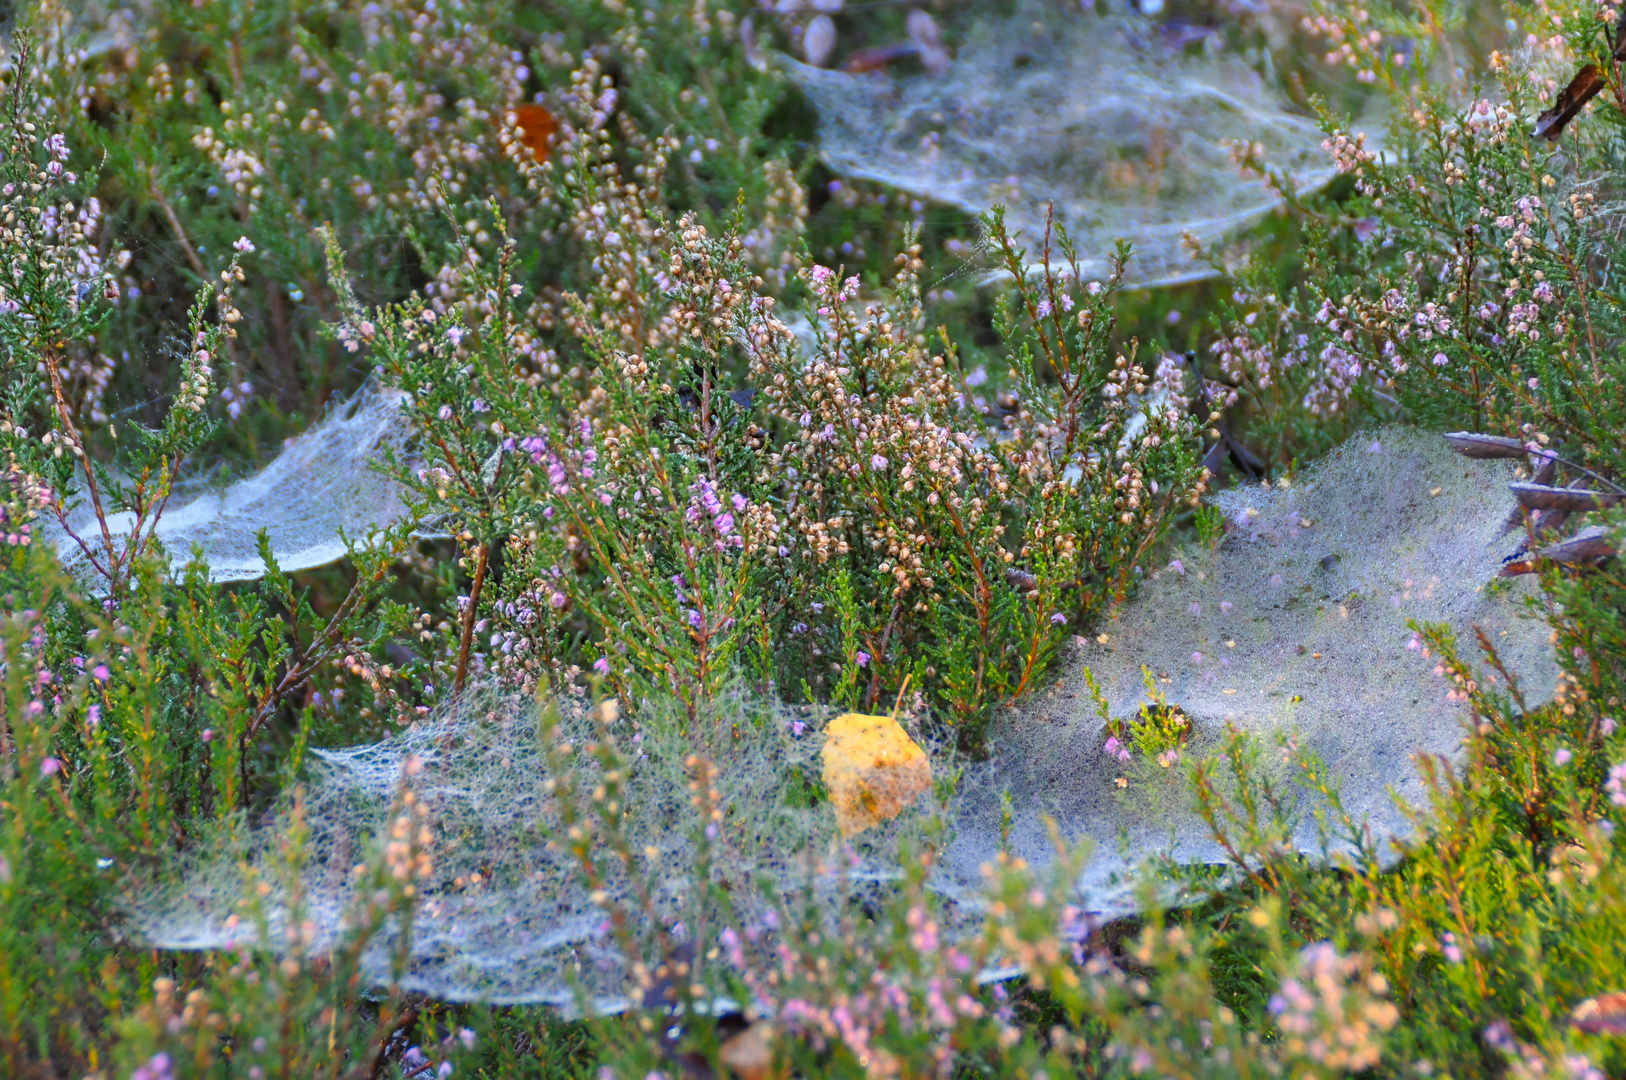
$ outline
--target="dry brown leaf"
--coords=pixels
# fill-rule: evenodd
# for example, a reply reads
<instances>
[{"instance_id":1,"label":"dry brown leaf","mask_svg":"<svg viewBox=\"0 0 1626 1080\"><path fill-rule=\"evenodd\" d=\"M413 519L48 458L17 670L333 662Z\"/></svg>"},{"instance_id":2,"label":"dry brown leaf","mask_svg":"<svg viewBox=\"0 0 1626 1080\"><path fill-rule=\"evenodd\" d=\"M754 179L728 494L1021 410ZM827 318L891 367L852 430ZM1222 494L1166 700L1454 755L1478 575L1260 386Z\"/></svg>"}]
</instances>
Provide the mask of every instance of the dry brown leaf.
<instances>
[{"instance_id":1,"label":"dry brown leaf","mask_svg":"<svg viewBox=\"0 0 1626 1080\"><path fill-rule=\"evenodd\" d=\"M1570 1020L1572 1025L1583 1032L1591 1034L1626 1034L1626 993L1614 992L1583 1000L1571 1013Z\"/></svg>"},{"instance_id":2,"label":"dry brown leaf","mask_svg":"<svg viewBox=\"0 0 1626 1080\"><path fill-rule=\"evenodd\" d=\"M538 104L518 104L511 110L515 116L515 126L520 140L530 149L534 159L539 163L547 161L551 151L549 139L557 132L557 122L549 110Z\"/></svg>"},{"instance_id":3,"label":"dry brown leaf","mask_svg":"<svg viewBox=\"0 0 1626 1080\"><path fill-rule=\"evenodd\" d=\"M1454 432L1444 435L1448 444L1458 454L1474 459L1523 458L1527 452L1524 442L1513 438L1466 432Z\"/></svg>"},{"instance_id":4,"label":"dry brown leaf","mask_svg":"<svg viewBox=\"0 0 1626 1080\"><path fill-rule=\"evenodd\" d=\"M1540 484L1521 482L1509 483L1509 488L1520 505L1529 509L1577 512L1608 508L1619 503L1622 497L1618 494L1592 491L1579 488L1561 488Z\"/></svg>"},{"instance_id":5,"label":"dry brown leaf","mask_svg":"<svg viewBox=\"0 0 1626 1080\"><path fill-rule=\"evenodd\" d=\"M770 1033L766 1025L758 1023L727 1039L719 1048L718 1060L742 1080L767 1080L771 1072L772 1052L768 1037Z\"/></svg>"}]
</instances>

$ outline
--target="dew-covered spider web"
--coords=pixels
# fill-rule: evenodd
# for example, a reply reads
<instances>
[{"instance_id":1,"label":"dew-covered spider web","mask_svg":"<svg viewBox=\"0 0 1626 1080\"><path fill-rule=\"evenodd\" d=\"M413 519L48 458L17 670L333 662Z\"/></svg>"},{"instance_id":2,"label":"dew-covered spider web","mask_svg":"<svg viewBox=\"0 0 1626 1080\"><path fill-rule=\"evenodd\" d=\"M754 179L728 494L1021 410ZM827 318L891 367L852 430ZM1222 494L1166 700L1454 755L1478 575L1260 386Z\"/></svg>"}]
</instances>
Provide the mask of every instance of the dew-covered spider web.
<instances>
[{"instance_id":1,"label":"dew-covered spider web","mask_svg":"<svg viewBox=\"0 0 1626 1080\"><path fill-rule=\"evenodd\" d=\"M390 841L404 785L421 799L431 862L401 984L441 999L617 1008L639 999L628 961L613 939L605 903L629 908L640 932L664 924L680 943L699 916L716 920L722 895L740 925L767 926L798 896L834 923L894 885L900 841L940 850L933 883L945 901L945 933L975 928L984 865L1001 849L1001 794L1010 796L1010 848L1038 866L1052 858L1047 817L1072 841L1095 841L1078 886L1083 907L1108 915L1131 910L1134 871L1157 855L1192 864L1223 861L1187 796L1181 773L1194 756L1211 753L1224 724L1236 724L1273 750L1280 735L1325 757L1352 813L1380 838L1409 831L1390 794L1422 800L1413 754L1456 752L1465 716L1406 625L1408 619L1448 622L1468 650L1475 626L1493 640L1531 702L1548 697L1556 674L1544 623L1526 612L1530 581L1492 585L1513 538L1503 536L1510 463L1457 458L1438 436L1389 429L1354 440L1287 486L1243 488L1216 496L1228 522L1221 542L1149 574L1138 596L1076 651L1071 673L993 726L989 760L949 762L944 748L926 745L938 777L962 767L956 794L945 807L928 795L894 821L844 839L829 804L805 799L825 741L818 718L758 700L730 699L697 723L648 705L609 726L623 755L624 850L635 853L629 870L600 832L600 884L585 884L569 856L547 842L560 831L559 783L590 793L605 781L604 765L581 750L604 733L588 709L565 698L558 738L579 748L568 760L546 757L536 702L487 690L469 695L382 744L322 752L305 784L298 821L310 830L312 857L294 877L278 873L277 845L291 814L221 845L142 903L133 920L159 948L224 948L254 939L260 931L241 906L253 872L266 882L267 942L280 948L294 928L317 951L336 945L371 887L357 884L353 868ZM1142 665L1194 727L1178 763L1105 754L1103 722L1081 677L1087 664L1116 718L1132 716L1146 699ZM693 809L692 756L716 762L717 828L703 835ZM377 938L365 966L378 981L389 981L394 932ZM948 824L947 845L933 834L934 821ZM1308 825L1294 840L1316 851ZM638 879L649 882L649 901L638 902Z\"/></svg>"},{"instance_id":2,"label":"dew-covered spider web","mask_svg":"<svg viewBox=\"0 0 1626 1080\"><path fill-rule=\"evenodd\" d=\"M258 548L257 532L264 528L281 569L288 572L322 566L347 555L346 538L358 543L372 530L389 526L407 513L397 484L376 467L387 449L403 455L410 432L402 412L407 396L399 391L370 386L293 439L261 471L218 490L179 484L155 531L177 568L191 560L194 546L200 547L214 582L252 581L267 572ZM100 555L103 538L90 500L82 496L69 521L70 530ZM66 566L85 572L89 570L83 549L57 528L50 536ZM131 512L109 513L107 525L116 545L128 535L136 520Z\"/></svg>"},{"instance_id":3,"label":"dew-covered spider web","mask_svg":"<svg viewBox=\"0 0 1626 1080\"><path fill-rule=\"evenodd\" d=\"M1283 778L1289 772L1273 740L1288 735L1326 760L1355 821L1366 818L1376 839L1410 831L1390 792L1419 805L1425 796L1413 754L1456 754L1466 715L1407 624L1411 619L1450 624L1464 658L1480 659L1475 627L1487 634L1531 703L1548 699L1557 674L1545 624L1526 604L1536 588L1527 577L1512 585L1496 574L1518 539L1502 533L1511 503L1512 462L1458 458L1439 436L1391 428L1350 441L1287 487L1242 486L1214 497L1226 518L1226 535L1215 551L1189 553L1150 574L1137 598L1075 649L1071 672L995 727L992 761L967 773L956 856L965 868L988 856L997 840L998 790L1009 789L1017 811L1012 840L1016 852L1040 858L1049 845L1043 816L1050 815L1069 836L1095 839L1095 855L1080 883L1095 910L1126 910L1132 869L1153 853L1168 852L1180 863L1224 862L1224 855L1190 807L1181 766L1107 753L1105 726L1082 675L1087 666L1104 693L1112 719L1129 719L1150 699L1141 669L1149 667L1159 691L1188 717L1194 729L1183 757L1213 753L1227 723L1261 737ZM1309 851L1318 847L1309 814L1297 839Z\"/></svg>"},{"instance_id":4,"label":"dew-covered spider web","mask_svg":"<svg viewBox=\"0 0 1626 1080\"><path fill-rule=\"evenodd\" d=\"M945 73L896 76L881 72L846 73L784 61L819 114L819 154L836 174L872 181L977 215L1002 203L1008 227L1021 231L1030 254L1043 235L1048 204L1079 246L1081 272L1104 279L1117 240L1135 245L1125 284L1150 287L1213 275L1213 268L1190 257L1181 238L1188 232L1206 246L1230 240L1282 201L1261 179L1243 175L1233 160L1233 144L1249 144L1302 191L1327 183L1334 171L1315 122L1287 111L1279 95L1238 57L1193 55L1160 41L1152 24L1136 18L1027 4L1012 17L977 26Z\"/></svg>"},{"instance_id":5,"label":"dew-covered spider web","mask_svg":"<svg viewBox=\"0 0 1626 1080\"><path fill-rule=\"evenodd\" d=\"M734 926L773 927L810 904L831 919L896 880L899 840L920 836L926 814L915 813L844 841L828 804L814 808L796 797L817 774L822 739L793 714L759 703L728 701L697 721L655 714L609 721L572 698L556 702L557 728L545 729L537 700L488 690L469 694L391 740L351 749L320 751L303 790L299 819L309 830L306 868L293 879L278 870L277 844L291 815L285 806L279 823L216 846L179 879L145 898L134 915L153 945L175 949L226 948L255 939L261 930L240 900L267 882L265 939L279 946L296 936L316 955L336 947L377 886L358 883L354 869L382 846L427 827L427 876L412 926L410 958L399 984L444 1000L550 1004L568 1010L620 1010L641 994L607 911L623 908L638 936L662 926L675 953L691 947L696 918L719 918L703 901L708 889L726 894ZM568 834L558 794L565 784L575 789L601 880L589 884L563 843ZM595 815L594 796L611 771L625 780L615 797L625 809L619 842ZM718 766L708 783L720 812L710 827L694 807L695 754ZM362 965L379 983L389 981L398 937L394 927L374 940ZM426 813L403 832L401 794L408 788ZM625 761L610 769L592 753L609 736ZM567 758L549 760L548 747L574 746Z\"/></svg>"}]
</instances>

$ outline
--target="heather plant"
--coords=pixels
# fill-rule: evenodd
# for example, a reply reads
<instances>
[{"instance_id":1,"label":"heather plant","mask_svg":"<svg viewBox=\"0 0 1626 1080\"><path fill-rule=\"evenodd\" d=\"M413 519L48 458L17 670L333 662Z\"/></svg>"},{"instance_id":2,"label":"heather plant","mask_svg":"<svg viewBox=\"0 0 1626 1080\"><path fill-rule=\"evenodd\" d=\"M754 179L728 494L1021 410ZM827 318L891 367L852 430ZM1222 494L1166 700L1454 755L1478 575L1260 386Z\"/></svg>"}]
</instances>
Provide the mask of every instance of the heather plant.
<instances>
[{"instance_id":1,"label":"heather plant","mask_svg":"<svg viewBox=\"0 0 1626 1080\"><path fill-rule=\"evenodd\" d=\"M302 5L202 7L164 2L124 8L101 23L71 5L41 4L20 17L41 37L40 108L72 144L104 146L103 191L116 194L109 226L127 241L113 309L81 367L88 392L124 383L146 396L169 390L148 375L146 326L177 317L172 297L215 277L247 222L254 221L260 273L238 293L244 335L219 359L219 390L233 417L246 407L257 420L241 438L277 436L276 407L309 416L333 392L353 389L363 374L320 331L339 314L325 276L324 223L336 229L373 299L396 299L413 286L432 289L437 255L454 225L469 223L467 242L489 259L501 244L484 213L495 199L506 222L537 238L517 272L534 290L528 319L537 337L552 324L550 294L575 276L558 206L516 174L509 157L547 158L550 114L588 72L613 63L615 78L588 88L599 128L645 127L664 132L684 147L667 196L710 217L728 212L742 188L767 217L753 224L763 267L771 269L805 207L763 125L774 100L770 85L739 54L737 14L725 6L664 4L661 18L620 5L580 5L563 18L499 3L396 4L306 10ZM725 80L734 92L717 93L714 80Z\"/></svg>"},{"instance_id":2,"label":"heather plant","mask_svg":"<svg viewBox=\"0 0 1626 1080\"><path fill-rule=\"evenodd\" d=\"M1459 44L1464 12L1436 21L1389 9L1316 8L1304 26L1333 45L1326 61L1356 69L1362 82L1382 85L1396 105L1384 132L1357 131L1326 111L1327 149L1351 185L1337 205L1315 213L1328 229L1307 245L1307 273L1289 294L1273 287L1266 267L1242 273L1211 350L1227 383L1226 402L1244 407L1270 450L1265 462L1277 468L1317 421L1377 408L1433 426L1491 430L1541 444L1564 442L1575 470L1613 459L1619 448L1601 435L1618 427L1617 403L1607 389L1619 376L1612 275L1600 271L1613 214L1607 167L1610 125L1541 126L1545 137L1562 145L1551 152L1526 132L1529 115L1566 96L1563 80L1607 52L1611 17L1605 8L1544 5L1513 8L1514 20L1536 28L1519 48L1488 53L1483 74L1436 77L1432 66ZM1269 165L1243 153L1244 165L1270 173Z\"/></svg>"},{"instance_id":3,"label":"heather plant","mask_svg":"<svg viewBox=\"0 0 1626 1080\"><path fill-rule=\"evenodd\" d=\"M656 139L633 184L626 184L600 130L566 127L558 158L535 169L575 199L574 228L601 275L590 292L563 296L564 323L577 333L590 380L544 386L514 309L511 244L489 272L467 245L456 250L438 297L368 314L338 285L347 314L338 338L374 349L390 382L413 395L425 461L400 477L465 545L474 580L463 613L456 682L462 685L475 626L490 634L493 668L529 687L589 661L619 689L650 681L695 706L744 670L766 691L816 697L845 681L851 704L871 707L910 677L922 691L939 692L972 747L993 705L1032 687L1067 630L1126 594L1133 571L1175 515L1200 497L1204 483L1178 364L1164 360L1153 373L1121 354L1109 360L1111 282L1078 282L1076 259L1063 265L1031 272L997 216L989 222L992 249L1017 273L1016 301L1003 315L1015 389L1001 406L971 401L953 350L931 354L920 309L918 248L905 252L886 294L859 305L860 280L815 264L804 271L816 344L805 354L749 260L737 228L714 237L695 217L668 218L658 200L672 147ZM584 654L559 655L549 640L570 615L588 622ZM506 538L502 577L486 610L479 606L494 546ZM583 91L576 110L587 119L593 104Z\"/></svg>"},{"instance_id":4,"label":"heather plant","mask_svg":"<svg viewBox=\"0 0 1626 1080\"><path fill-rule=\"evenodd\" d=\"M1194 354L1166 353L1168 301L1124 291L1129 249L1095 282L1064 228L1016 236L995 208L974 228L822 173L769 48L855 38L871 17L838 4L181 4L151 0L99 21L58 4L28 8L7 82L0 225L0 542L0 1053L13 1076L892 1075L1608 1075L1620 1071L1617 819L1626 805L1617 494L1622 481L1615 101L1580 99L1616 77L1610 5L1510 5L1525 37L1485 44L1466 7L1312 4L1299 25L1310 59L1388 105L1382 133L1343 119L1349 85L1315 104L1340 181L1310 194L1260 147L1236 146L1237 166L1272 182L1299 232L1182 296ZM1055 690L1053 661L1075 635L1109 641L1112 616L1189 534L1212 547L1237 526L1202 500L1230 474L1289 474L1374 418L1472 434L1568 503L1514 516L1507 573L1531 572L1561 675L1550 697L1519 681L1490 635L1418 623L1412 649L1465 720L1460 752L1416 759L1425 792L1392 838L1346 808L1338 772L1300 745L1201 729L1146 670L1149 705L1116 719L1092 678L1103 743L1195 806L1226 864L1160 863L1131 918L1102 921L1076 887L1087 852L1059 823L1043 859L999 850L972 884L954 860L968 764L998 749L1000 707ZM256 567L223 585L197 550L167 550L162 523L368 380L402 411L372 466L400 512L385 528L339 538L340 565L285 573L267 521ZM842 838L814 762L825 721L843 709L896 715L933 758L931 792L884 830ZM474 926L547 931L569 1022L525 999L423 989L495 985L525 968L511 957L467 975ZM938 64L957 33L901 11L873 16L876 35L910 29L910 63ZM485 788L454 769L489 753Z\"/></svg>"}]
</instances>

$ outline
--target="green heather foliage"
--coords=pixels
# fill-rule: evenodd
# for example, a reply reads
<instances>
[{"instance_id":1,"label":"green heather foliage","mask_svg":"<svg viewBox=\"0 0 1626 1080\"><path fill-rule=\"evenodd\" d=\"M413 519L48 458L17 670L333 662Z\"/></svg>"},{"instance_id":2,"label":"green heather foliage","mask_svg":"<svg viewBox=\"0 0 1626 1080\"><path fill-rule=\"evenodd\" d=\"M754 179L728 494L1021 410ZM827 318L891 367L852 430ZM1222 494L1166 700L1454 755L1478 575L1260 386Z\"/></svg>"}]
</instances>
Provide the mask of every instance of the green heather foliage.
<instances>
[{"instance_id":1,"label":"green heather foliage","mask_svg":"<svg viewBox=\"0 0 1626 1080\"><path fill-rule=\"evenodd\" d=\"M1215 758L1180 762L1229 867L1160 866L1137 917L1098 925L1071 886L1081 855L1060 837L1047 867L1001 855L973 927L928 886L939 835L899 844L895 881L836 915L784 906L772 946L723 919L635 941L627 913L648 895L604 896L618 954L675 1003L574 1020L542 1008L434 1001L361 975L381 941L402 979L414 912L437 873L424 805L407 784L392 797L389 829L348 868L366 899L326 950L298 897L309 750L372 743L490 684L692 744L690 801L675 818L717 909L731 902L704 862L731 725L900 709L942 748L983 755L999 708L1047 685L1059 649L1099 627L1173 541L1219 542L1226 525L1201 497L1221 484L1288 475L1371 420L1516 437L1565 484L1626 484L1626 293L1613 269L1626 212L1613 2L1400 3L1244 5L1204 43L1271 63L1299 107L1319 114L1341 176L1321 193L1295 192L1252 147L1236 147L1237 168L1278 178L1284 209L1211 281L1147 294L1080 279L1065 229L1027 237L830 174L817 158L815 118L768 54L798 48L816 21L801 5L722 0L144 0L104 16L48 0L9 13L0 172L0 1074L19 1077L870 1076L1563 1076L1626 1074L1620 1039L1570 1023L1582 1000L1626 988L1626 854L1615 827L1626 813L1626 583L1620 564L1534 564L1563 677L1550 702L1525 700L1486 641L1420 625L1417 644L1464 715L1462 754L1416 760L1430 795L1394 846L1342 813L1336 785L1311 755L1230 735ZM162 550L156 523L201 483L224 485L262 465L328 407L366 386L405 392L411 437L376 464L410 509L331 567L285 575L266 536L262 579L221 586L194 552ZM133 914L151 882L276 817L285 825L238 910L259 931L233 951L164 952L144 946ZM606 771L598 791L556 786L558 835L588 886L641 858L621 832L616 779L637 763L610 736L578 748ZM1530 138L1532 123L1586 62L1601 64L1611 85L1553 144ZM851 4L835 20L843 54L920 32L906 7ZM1137 754L1181 758L1188 721L1163 701L1110 733ZM1290 843L1306 823L1341 853L1310 859ZM1213 476L1201 464L1222 430L1242 448ZM519 129L539 101L552 117L551 140ZM952 50L961 12L927 2ZM1163 911L1169 880L1195 890L1196 904ZM1620 510L1574 518L1620 536ZM788 794L816 804L820 786L803 777ZM272 877L294 917L271 919Z\"/></svg>"}]
</instances>

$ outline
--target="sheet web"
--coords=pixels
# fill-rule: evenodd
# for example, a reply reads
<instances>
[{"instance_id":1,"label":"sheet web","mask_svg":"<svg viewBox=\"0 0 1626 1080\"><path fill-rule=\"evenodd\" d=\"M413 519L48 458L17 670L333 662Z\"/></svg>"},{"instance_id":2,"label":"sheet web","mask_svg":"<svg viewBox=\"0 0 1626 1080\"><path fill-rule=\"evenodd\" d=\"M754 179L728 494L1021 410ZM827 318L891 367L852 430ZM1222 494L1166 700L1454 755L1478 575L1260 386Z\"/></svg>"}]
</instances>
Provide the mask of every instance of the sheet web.
<instances>
[{"instance_id":1,"label":"sheet web","mask_svg":"<svg viewBox=\"0 0 1626 1080\"><path fill-rule=\"evenodd\" d=\"M1212 268L1191 258L1181 239L1188 232L1206 246L1229 240L1282 202L1262 180L1243 175L1233 161L1232 143L1257 145L1264 159L1307 192L1326 183L1335 173L1314 122L1289 112L1273 89L1238 57L1193 55L1159 42L1153 25L1139 18L1063 11L1027 3L1010 19L977 26L946 72L893 78L884 73L830 71L786 60L792 75L818 110L820 156L839 175L872 181L975 214L1004 204L1008 226L1023 233L1029 249L1042 237L1049 204L1079 246L1082 273L1105 279L1116 240L1128 239L1136 249L1125 283L1139 288L1212 276Z\"/></svg>"},{"instance_id":2,"label":"sheet web","mask_svg":"<svg viewBox=\"0 0 1626 1080\"><path fill-rule=\"evenodd\" d=\"M1254 734L1269 748L1286 736L1324 757L1353 817L1370 821L1375 838L1408 834L1410 825L1392 796L1420 804L1425 795L1412 755L1458 751L1465 715L1406 624L1409 619L1450 624L1465 658L1479 659L1475 627L1488 636L1532 703L1548 699L1557 675L1545 624L1527 602L1537 589L1529 578L1497 582L1497 571L1520 537L1504 533L1513 463L1458 458L1438 435L1391 428L1350 441L1289 486L1232 488L1213 499L1226 516L1226 537L1215 551L1189 553L1151 574L1134 602L1075 649L1071 672L992 732L993 760L968 772L955 857L961 874L996 849L999 789L1010 789L1018 812L1012 839L1018 853L1040 858L1049 847L1043 816L1052 815L1071 838L1092 837L1097 847L1080 885L1097 911L1128 910L1134 869L1152 854L1168 852L1179 862L1223 862L1225 856L1191 808L1181 764L1165 768L1137 753L1127 762L1103 749L1108 735L1082 674L1087 667L1105 695L1110 718L1131 719L1150 701L1142 668L1149 668L1166 703L1179 707L1194 727L1181 761L1214 752L1226 724ZM1307 815L1298 842L1313 852L1318 843ZM1285 778L1282 754L1267 755Z\"/></svg>"},{"instance_id":3,"label":"sheet web","mask_svg":"<svg viewBox=\"0 0 1626 1080\"><path fill-rule=\"evenodd\" d=\"M1195 863L1221 859L1183 789L1183 764L1212 750L1226 723L1264 739L1292 736L1327 759L1351 809L1381 837L1408 831L1390 793L1421 799L1413 754L1456 751L1464 717L1405 626L1408 618L1451 623L1467 645L1473 627L1485 630L1534 702L1549 695L1556 671L1543 622L1526 611L1531 584L1489 587L1516 538L1503 535L1510 463L1456 458L1438 436L1389 429L1349 443L1289 486L1242 488L1216 497L1228 520L1223 542L1150 574L1138 597L1083 646L1057 685L996 725L988 761L952 762L931 746L933 775L963 769L952 804L934 809L927 797L897 819L844 840L829 805L797 806L805 778L819 776L823 737L818 722L793 735L795 715L764 701L729 700L707 723L689 724L650 705L611 727L627 758L625 846L654 887L652 905L640 910L627 869L605 857L604 897L596 899L567 856L547 846L560 824L550 778L589 793L603 780L599 765L580 752L554 773L540 740L536 702L487 690L464 697L389 741L320 753L305 786L300 823L310 831L311 856L297 882L313 950L332 948L359 901L351 868L387 841L396 793L407 783L426 807L433 867L414 926L405 987L443 999L576 1006L574 986L584 987L594 1009L620 1008L638 997L600 899L627 906L642 931L720 918L701 874L688 760L696 753L715 763L721 820L712 839L710 883L722 883L735 919L758 927L804 889L832 924L892 885L900 841L925 842L939 813L951 831L933 882L946 901L945 932L974 929L984 865L1001 849L1001 792L1011 796L1011 849L1042 867L1051 856L1047 816L1071 839L1096 841L1079 884L1083 906L1108 915L1131 910L1135 869L1154 855ZM159 948L228 948L256 932L237 916L252 872L274 882L277 844L292 819L287 815L206 857L142 902L133 920ZM1111 717L1132 717L1146 699L1142 665L1195 726L1178 767L1105 754L1103 723L1083 682L1086 665L1104 691ZM286 941L293 894L285 879L266 900L270 944ZM587 710L566 700L558 737L582 747L596 732ZM375 941L368 972L385 982L396 943L389 933Z\"/></svg>"},{"instance_id":4,"label":"sheet web","mask_svg":"<svg viewBox=\"0 0 1626 1080\"><path fill-rule=\"evenodd\" d=\"M307 861L295 888L276 872L276 847L290 816L194 863L176 884L156 891L139 905L134 918L155 946L178 949L231 948L259 933L241 905L255 877L276 884L265 902L269 942L283 943L297 921L309 950L319 954L335 947L368 897L353 868L389 839L403 788L411 789L426 811L430 872L411 930L411 957L402 985L440 999L553 1005L574 1013L579 989L596 1011L621 1009L640 994L608 919L608 902L626 910L636 935L651 945L657 924L680 949L699 918L717 924L707 885L726 891L735 926L774 926L782 909L800 911L809 899L832 920L896 878L899 841L920 837L927 815L917 813L844 841L829 807L798 807L793 795L819 770L820 736L791 734L788 713L735 700L711 718L685 725L707 737L677 735L677 716L646 716L641 726L621 718L606 728L582 705L564 700L552 740L578 748L561 768L551 765L536 700L489 691L469 695L385 743L320 752L304 788L300 820L308 830ZM592 823L591 793L604 781L604 768L583 749L609 733L627 760L622 846L594 848L607 903L598 902L570 853L549 843L565 835L557 793L566 783L580 793L585 827L601 840L608 835ZM691 756L714 762L720 821L703 840L693 804ZM375 938L364 965L378 982L387 982L399 940L394 930ZM647 908L635 902L634 874L651 890ZM702 844L710 852L711 875L697 872ZM630 870L613 852L624 849L634 854Z\"/></svg>"},{"instance_id":5,"label":"sheet web","mask_svg":"<svg viewBox=\"0 0 1626 1080\"><path fill-rule=\"evenodd\" d=\"M180 485L159 521L157 535L177 568L190 561L194 545L200 546L214 582L254 580L267 571L258 551L257 533L264 528L281 569L290 572L325 565L347 555L344 537L359 542L371 529L387 527L407 512L397 485L375 467L386 448L404 455L410 431L402 416L405 393L370 386L293 439L259 472L216 491L198 483ZM82 499L69 521L72 532L95 547L102 535L88 499ZM55 528L46 532L66 566L88 572L88 562L76 542ZM116 543L128 535L135 523L132 513L110 513L107 525Z\"/></svg>"}]
</instances>

